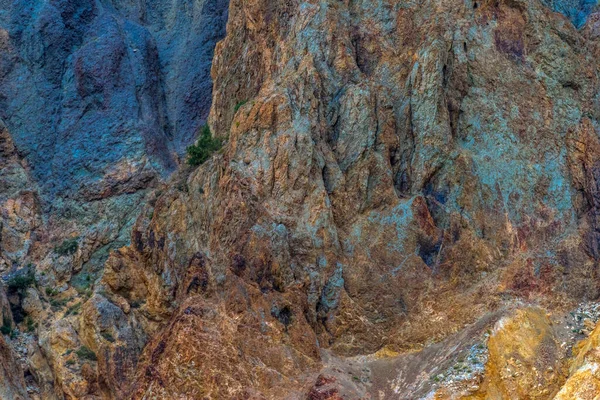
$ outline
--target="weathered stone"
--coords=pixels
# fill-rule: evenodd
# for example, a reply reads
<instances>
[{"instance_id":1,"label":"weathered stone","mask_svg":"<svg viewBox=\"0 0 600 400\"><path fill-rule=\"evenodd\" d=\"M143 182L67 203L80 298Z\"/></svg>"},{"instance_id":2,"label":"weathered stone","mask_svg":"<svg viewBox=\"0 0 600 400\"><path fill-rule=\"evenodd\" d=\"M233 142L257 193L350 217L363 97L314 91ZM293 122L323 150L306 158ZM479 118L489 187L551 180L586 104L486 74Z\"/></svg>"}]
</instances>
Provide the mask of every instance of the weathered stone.
<instances>
[{"instance_id":1,"label":"weathered stone","mask_svg":"<svg viewBox=\"0 0 600 400\"><path fill-rule=\"evenodd\" d=\"M570 376L558 394L553 398L556 400L567 400L572 399L591 400L596 398L600 392L600 376L598 373L599 364L600 360L598 352L600 348L600 331L599 326L596 326L589 338L577 344L574 349L574 358L571 362L570 369Z\"/></svg>"},{"instance_id":2,"label":"weathered stone","mask_svg":"<svg viewBox=\"0 0 600 400\"><path fill-rule=\"evenodd\" d=\"M185 338L203 347L249 339L246 334L191 336L203 324L230 326L223 298L234 298L238 319L265 326L260 339L276 352L304 353L305 335L295 336L290 328L299 324L337 357L373 353L385 346L395 350L417 349L449 336L515 298L545 302L576 301L596 296L595 152L598 121L596 106L598 68L592 46L566 19L534 1L401 3L389 0L382 3L231 1L227 37L218 45L213 65L215 85L210 120L213 133L228 140L225 150L188 176L183 173L155 203L151 218L140 217L132 235L132 245L112 254L103 279L108 289L140 308L132 307L126 318L154 338L143 352L134 390L137 396L183 396L204 391L212 396L280 396L299 390L295 383L261 376L252 381L246 374L253 362L221 350L200 366L182 363L202 357L195 346L186 354L179 343ZM524 311L531 330L512 332L520 338L538 338L520 361L528 372L508 388L489 377L486 389L504 391L502 396L520 396L530 390L538 399L558 391L561 377L538 379L533 367L559 369L561 353L542 311ZM275 374L303 376L311 364L273 365L268 351L254 355ZM515 340L507 333L490 339L490 357L501 365L507 356L494 342ZM223 387L183 377L209 375L223 370ZM271 335L270 327L290 324L281 334ZM551 359L540 361L532 353L546 353Z\"/></svg>"},{"instance_id":3,"label":"weathered stone","mask_svg":"<svg viewBox=\"0 0 600 400\"><path fill-rule=\"evenodd\" d=\"M17 364L12 351L1 336L0 339L0 398L7 399L24 400L30 398L27 394L23 377L23 372Z\"/></svg>"},{"instance_id":4,"label":"weathered stone","mask_svg":"<svg viewBox=\"0 0 600 400\"><path fill-rule=\"evenodd\" d=\"M489 354L486 366L485 379L482 385L482 397L507 399L518 398L545 399L551 398L560 388L563 378L561 372L563 355L556 337L544 310L531 308L521 310L517 310L514 316L502 319L498 322L487 343Z\"/></svg>"},{"instance_id":5,"label":"weathered stone","mask_svg":"<svg viewBox=\"0 0 600 400\"><path fill-rule=\"evenodd\" d=\"M28 267L36 270L36 282L12 282L10 301L37 319L36 334L16 336L13 345L40 393L50 393L50 385L67 398L276 398L296 399L381 398L551 398L557 393L570 393L564 364L569 347L592 323L555 330L548 316L600 294L596 271L600 259L599 136L600 116L597 11L590 1L461 0L305 1L231 0L226 38L217 45L211 71L214 87L208 125L225 146L199 168L183 167L163 184L206 117L210 101L208 71L214 43L221 37L226 1L0 1L0 114L9 126L0 133L1 268L13 276ZM568 382L590 371L588 357L574 368Z\"/></svg>"}]
</instances>

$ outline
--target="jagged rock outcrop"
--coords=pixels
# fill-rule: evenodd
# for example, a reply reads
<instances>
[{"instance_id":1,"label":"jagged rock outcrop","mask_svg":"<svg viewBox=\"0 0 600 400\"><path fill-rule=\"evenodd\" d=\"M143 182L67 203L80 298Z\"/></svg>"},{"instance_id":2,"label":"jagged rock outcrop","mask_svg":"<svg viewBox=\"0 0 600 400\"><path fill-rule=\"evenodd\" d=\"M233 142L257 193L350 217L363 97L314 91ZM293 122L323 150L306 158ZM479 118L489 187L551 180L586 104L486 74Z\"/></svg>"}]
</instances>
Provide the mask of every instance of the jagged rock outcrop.
<instances>
[{"instance_id":1,"label":"jagged rock outcrop","mask_svg":"<svg viewBox=\"0 0 600 400\"><path fill-rule=\"evenodd\" d=\"M227 37L218 45L213 63L214 93L209 123L217 136L228 139L223 152L187 176L184 171L141 217L133 230L131 246L113 253L107 264L101 288L85 306L82 338L100 355L98 367L115 396L152 397L279 398L338 398L342 392L327 376L316 376L333 361L375 353L415 350L444 339L516 300L539 303L553 311L598 297L598 239L596 170L599 127L597 44L593 25L579 31L564 17L536 1L347 2L231 1ZM534 336L531 351L549 355L541 361L527 352L520 356L529 369L523 380L508 384L491 373L485 387L508 398L545 384L538 399L558 392L562 376L537 378L532 366L559 368L565 356L541 311L517 311L517 317L531 320L531 328L488 340L490 360L501 364L507 356L493 343ZM130 331L150 339L143 352L128 340L102 341L99 321L105 303L114 304L115 337L128 337ZM364 393L379 396L365 371L352 389L357 399ZM138 366L116 372L110 365Z\"/></svg>"},{"instance_id":2,"label":"jagged rock outcrop","mask_svg":"<svg viewBox=\"0 0 600 400\"><path fill-rule=\"evenodd\" d=\"M571 361L569 378L554 399L557 400L580 399L585 400L596 398L600 392L600 380L598 374L598 361L599 339L600 325L597 326L588 338L580 342L575 348L574 357Z\"/></svg>"},{"instance_id":3,"label":"jagged rock outcrop","mask_svg":"<svg viewBox=\"0 0 600 400\"><path fill-rule=\"evenodd\" d=\"M35 176L48 194L84 192L79 196L92 200L137 190L155 176L174 168L172 152L190 143L206 117L210 104L211 83L209 73L214 45L222 36L228 6L224 0L191 1L169 0L142 4L134 1L97 1L82 0L74 2L54 1L32 1L2 2L3 58L1 76L2 114L21 153L28 158Z\"/></svg>"},{"instance_id":4,"label":"jagged rock outcrop","mask_svg":"<svg viewBox=\"0 0 600 400\"><path fill-rule=\"evenodd\" d=\"M23 400L29 398L26 390L22 372L17 364L11 349L6 343L2 337L0 337L0 398L6 399Z\"/></svg>"},{"instance_id":5,"label":"jagged rock outcrop","mask_svg":"<svg viewBox=\"0 0 600 400\"><path fill-rule=\"evenodd\" d=\"M588 1L467 0L383 1L231 0L226 38L217 45L212 66L214 87L208 125L226 146L199 168L183 167L164 186L159 183L175 166L177 155L207 116L206 68L227 5L222 1L82 1L4 2L0 102L10 132L1 162L18 172L20 185L38 190L5 213L15 245L2 254L19 264L35 253L36 284L26 289L12 283L12 305L40 321L21 361L32 374L42 398L219 398L284 399L397 398L547 398L569 392L569 382L577 382L592 358L577 361L567 373L568 352L576 341L550 317L600 295L597 275L600 250L598 180L600 102L598 12ZM124 236L137 216L129 245L111 253L102 271L98 268L112 247L129 241ZM24 235L40 237L33 254ZM27 83L21 93L14 88L20 78ZM103 277L92 293L91 282L99 274ZM140 214L142 198L149 202Z\"/></svg>"},{"instance_id":6,"label":"jagged rock outcrop","mask_svg":"<svg viewBox=\"0 0 600 400\"><path fill-rule=\"evenodd\" d=\"M37 188L38 205L44 212L47 234L56 242L76 237L84 249L83 269L95 276L108 255L108 250L127 244L132 224L149 189L154 187L177 167L179 155L192 142L209 111L211 90L210 67L215 43L223 36L228 4L225 0L168 0L155 2L78 0L74 1L0 1L0 115L8 128L11 140L21 159L27 160L27 172ZM29 253L20 256L17 263L26 265Z\"/></svg>"},{"instance_id":7,"label":"jagged rock outcrop","mask_svg":"<svg viewBox=\"0 0 600 400\"><path fill-rule=\"evenodd\" d=\"M131 228L148 197L179 165L186 146L192 142L209 114L212 85L210 70L215 43L224 36L228 4L227 0L170 0L149 2L101 0L0 1L0 273L9 299L2 306L2 326L7 341L16 351L19 366L27 376L27 391L35 399L79 398L90 393L109 397L97 381L94 357L81 345L79 308L90 296L110 251L129 243ZM138 354L148 338L144 336L129 343L139 343ZM127 371L133 366L117 367Z\"/></svg>"},{"instance_id":8,"label":"jagged rock outcrop","mask_svg":"<svg viewBox=\"0 0 600 400\"><path fill-rule=\"evenodd\" d=\"M2 210L0 222L0 270L5 271L11 268L21 260L31 251L31 246L36 242L36 235L42 226L40 203L37 193L37 188L28 175L27 162L18 155L11 137L5 125L0 120L0 209Z\"/></svg>"}]
</instances>

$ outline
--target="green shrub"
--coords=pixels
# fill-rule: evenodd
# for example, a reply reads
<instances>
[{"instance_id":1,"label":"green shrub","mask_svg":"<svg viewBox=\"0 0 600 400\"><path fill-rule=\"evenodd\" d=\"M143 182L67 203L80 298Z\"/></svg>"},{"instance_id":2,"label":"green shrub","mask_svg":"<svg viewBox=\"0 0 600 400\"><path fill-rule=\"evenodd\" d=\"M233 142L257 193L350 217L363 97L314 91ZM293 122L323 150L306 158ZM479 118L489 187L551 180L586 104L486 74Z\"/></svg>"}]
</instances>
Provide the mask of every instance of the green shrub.
<instances>
[{"instance_id":1,"label":"green shrub","mask_svg":"<svg viewBox=\"0 0 600 400\"><path fill-rule=\"evenodd\" d=\"M109 342L114 343L115 341L115 340L112 334L108 332L102 332L101 335L103 338Z\"/></svg>"},{"instance_id":2,"label":"green shrub","mask_svg":"<svg viewBox=\"0 0 600 400\"><path fill-rule=\"evenodd\" d=\"M54 296L58 294L58 290L53 288L47 287L46 286L45 292L47 296Z\"/></svg>"},{"instance_id":3,"label":"green shrub","mask_svg":"<svg viewBox=\"0 0 600 400\"><path fill-rule=\"evenodd\" d=\"M221 140L217 138L213 138L208 125L203 125L200 136L195 145L189 146L187 149L188 158L187 159L188 164L194 166L199 166L208 160L212 154L220 149L222 145Z\"/></svg>"},{"instance_id":4,"label":"green shrub","mask_svg":"<svg viewBox=\"0 0 600 400\"><path fill-rule=\"evenodd\" d=\"M247 102L247 100L244 100L237 103L234 108L234 113L237 113L241 107L245 105Z\"/></svg>"},{"instance_id":5,"label":"green shrub","mask_svg":"<svg viewBox=\"0 0 600 400\"><path fill-rule=\"evenodd\" d=\"M4 335L11 336L9 337L13 338L16 336L16 332L14 331L12 327L12 323L10 317L6 315L3 315L2 321L3 323L1 327L0 328L0 333Z\"/></svg>"},{"instance_id":6,"label":"green shrub","mask_svg":"<svg viewBox=\"0 0 600 400\"><path fill-rule=\"evenodd\" d=\"M37 329L37 324L35 323L34 322L30 316L27 316L25 320L26 326L26 331L30 333L35 331L36 327Z\"/></svg>"},{"instance_id":7,"label":"green shrub","mask_svg":"<svg viewBox=\"0 0 600 400\"><path fill-rule=\"evenodd\" d=\"M81 346L75 353L80 359L84 359L93 361L97 361L97 357L95 353L90 349L86 346Z\"/></svg>"},{"instance_id":8,"label":"green shrub","mask_svg":"<svg viewBox=\"0 0 600 400\"><path fill-rule=\"evenodd\" d=\"M10 326L4 325L0 327L0 333L2 333L4 335L10 335L12 332L12 328Z\"/></svg>"},{"instance_id":9,"label":"green shrub","mask_svg":"<svg viewBox=\"0 0 600 400\"><path fill-rule=\"evenodd\" d=\"M66 299L51 299L50 302L51 307L53 311L58 311L64 307L68 302L70 300Z\"/></svg>"},{"instance_id":10,"label":"green shrub","mask_svg":"<svg viewBox=\"0 0 600 400\"><path fill-rule=\"evenodd\" d=\"M77 315L82 305L82 303L81 302L78 303L68 308L65 314L65 316L72 315L70 314Z\"/></svg>"},{"instance_id":11,"label":"green shrub","mask_svg":"<svg viewBox=\"0 0 600 400\"><path fill-rule=\"evenodd\" d=\"M30 270L25 273L18 273L9 278L7 282L7 286L9 290L14 291L22 292L29 287L35 285L35 277L34 272Z\"/></svg>"},{"instance_id":12,"label":"green shrub","mask_svg":"<svg viewBox=\"0 0 600 400\"><path fill-rule=\"evenodd\" d=\"M54 250L55 253L62 256L71 255L75 254L75 253L78 249L78 243L77 238L73 238L75 239L68 239L63 241L61 245L55 247Z\"/></svg>"}]
</instances>

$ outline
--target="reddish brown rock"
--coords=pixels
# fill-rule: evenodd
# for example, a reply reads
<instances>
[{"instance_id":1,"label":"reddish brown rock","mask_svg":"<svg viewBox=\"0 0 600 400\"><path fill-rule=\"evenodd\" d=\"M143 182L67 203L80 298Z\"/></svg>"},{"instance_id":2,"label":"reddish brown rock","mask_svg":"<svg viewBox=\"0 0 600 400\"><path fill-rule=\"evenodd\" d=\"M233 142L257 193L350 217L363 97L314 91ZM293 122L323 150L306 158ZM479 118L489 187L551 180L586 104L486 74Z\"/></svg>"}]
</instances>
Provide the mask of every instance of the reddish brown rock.
<instances>
[{"instance_id":1,"label":"reddish brown rock","mask_svg":"<svg viewBox=\"0 0 600 400\"><path fill-rule=\"evenodd\" d=\"M134 396L187 396L289 398L366 392L364 381L343 383L336 389L311 389L317 369L328 366L323 350L339 358L370 355L381 349L414 350L451 337L466 326L519 299L541 302L551 309L597 296L596 174L598 66L590 40L540 3L519 1L481 2L448 1L401 5L397 2L258 2L231 1L228 36L218 46L213 67L215 87L210 123L213 133L228 141L222 151L195 171L182 171L150 211L139 219L132 235L132 245L112 254L103 277L107 301L121 309L119 329L150 340L143 352L132 343L120 343L120 356L109 352L104 364L136 365ZM83 336L94 341L97 322L105 313L96 299L85 307ZM130 382L118 378L133 370L106 369L112 393L127 393Z\"/></svg>"},{"instance_id":2,"label":"reddish brown rock","mask_svg":"<svg viewBox=\"0 0 600 400\"><path fill-rule=\"evenodd\" d=\"M7 399L24 400L29 398L26 389L22 371L17 363L13 352L2 337L0 337L0 398Z\"/></svg>"},{"instance_id":3,"label":"reddish brown rock","mask_svg":"<svg viewBox=\"0 0 600 400\"><path fill-rule=\"evenodd\" d=\"M521 0L483 1L301 1L232 0L227 37L218 45L212 71L215 84L209 127L226 145L201 166L182 168L140 214L131 234L131 244L111 253L94 292L80 280L97 251L116 239L112 225L80 236L80 225L51 219L47 232L39 232L34 191L17 190L3 203L2 248L6 266L23 255L36 256L39 284L51 290L15 299L40 320L38 343L55 375L56 386L70 398L224 398L257 399L420 398L430 395L475 398L488 396L550 398L568 377L560 371L567 353L542 309L530 309L534 303L553 313L598 296L599 226L599 68L594 14L581 31L540 3ZM156 184L154 175L125 163L114 164L99 184L83 188L84 197L105 214L113 210L105 200ZM26 169L6 141L7 166L22 175ZM504 376L504 367L514 359L523 365L520 377ZM549 366L557 373L551 377L534 372ZM483 332L497 325L489 341ZM29 250L29 237L40 238Z\"/></svg>"}]
</instances>

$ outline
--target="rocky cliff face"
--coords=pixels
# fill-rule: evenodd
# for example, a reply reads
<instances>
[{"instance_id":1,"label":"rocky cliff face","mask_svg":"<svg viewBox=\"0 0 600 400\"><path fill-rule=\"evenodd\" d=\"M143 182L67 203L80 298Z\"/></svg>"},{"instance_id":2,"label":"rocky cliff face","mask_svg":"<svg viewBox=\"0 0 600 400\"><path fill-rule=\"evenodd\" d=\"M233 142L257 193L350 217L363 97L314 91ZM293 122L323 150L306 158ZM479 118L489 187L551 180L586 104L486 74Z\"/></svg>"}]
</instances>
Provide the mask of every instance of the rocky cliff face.
<instances>
[{"instance_id":1,"label":"rocky cliff face","mask_svg":"<svg viewBox=\"0 0 600 400\"><path fill-rule=\"evenodd\" d=\"M208 120L213 133L226 141L224 149L199 168L182 168L152 195L132 229L130 245L112 252L94 289L70 285L62 292L11 289L8 298L46 325L38 327L25 357L42 398L65 398L429 399L565 399L594 397L596 334L600 232L598 188L600 150L599 17L592 2L487 1L303 1L231 0L226 38L217 45L212 65L213 99ZM182 132L203 118L201 101L179 102L177 86L199 66L186 63L185 37L198 4L177 3L181 8L95 2L71 14L90 24L89 54L74 59L73 75L61 78L62 94L83 75L70 104L101 124L120 122L148 128L119 135L157 146L127 146L127 154L148 160L149 182L168 169L171 152L190 138L160 128L167 121ZM88 200L98 184L115 198L128 186L118 179L94 181L94 172L73 176L86 183L78 195ZM40 185L36 174L7 143L5 153L23 185ZM57 249L47 269L65 262L70 249ZM162 91L142 83L164 69ZM120 70L123 60L134 66L131 86ZM22 231L35 231L36 218L29 218ZM147 170L126 167L135 177ZM157 65L153 52L169 59ZM116 192L107 191L104 183L113 182ZM141 112L124 112L134 104ZM114 165L110 156L99 165ZM136 102L126 97L134 89Z\"/></svg>"},{"instance_id":2,"label":"rocky cliff face","mask_svg":"<svg viewBox=\"0 0 600 400\"><path fill-rule=\"evenodd\" d=\"M128 244L131 228L148 197L180 164L182 154L208 116L212 86L210 70L215 43L224 36L228 2L222 0L190 1L12 1L0 1L0 227L0 269L12 312L3 312L2 333L23 331L19 338L7 339L19 353L18 362L35 382L27 381L28 389L40 392L42 398L63 397L63 378L50 348L69 343L70 326L53 326L69 309L83 302L101 273L110 250ZM75 384L81 380L79 371L70 378Z\"/></svg>"},{"instance_id":3,"label":"rocky cliff face","mask_svg":"<svg viewBox=\"0 0 600 400\"><path fill-rule=\"evenodd\" d=\"M589 16L596 11L598 3L596 0L543 0L542 2L546 4L554 10L568 17L577 28L581 28L587 21Z\"/></svg>"},{"instance_id":4,"label":"rocky cliff face","mask_svg":"<svg viewBox=\"0 0 600 400\"><path fill-rule=\"evenodd\" d=\"M3 338L0 338L0 395L2 398L9 399L22 400L28 398L27 392L25 386L25 382L23 378L23 373L15 360L11 349L5 342Z\"/></svg>"},{"instance_id":5,"label":"rocky cliff face","mask_svg":"<svg viewBox=\"0 0 600 400\"><path fill-rule=\"evenodd\" d=\"M596 196L598 145L598 53L592 21L579 32L568 19L537 2L511 1L377 2L232 2L227 38L218 45L213 65L214 91L210 120L214 133L229 140L224 152L174 185L135 225L131 246L114 253L107 263L102 288L86 305L84 335L100 356L98 365L117 392L135 397L292 398L417 398L429 396L479 398L553 398L567 377L562 364L576 336L559 344L564 330L541 311L521 311L529 303L539 303L555 316L582 301L597 298L598 230ZM129 339L107 344L98 323L108 302L125 339L134 331L151 338L142 353ZM504 365L508 360L526 365L524 378L508 382ZM110 368L118 363L132 365L133 387ZM465 357L475 360L469 373L452 375L452 364ZM522 341L522 356L515 356L508 343ZM426 348L410 361L397 353ZM482 335L498 321L498 338ZM535 373L541 367L554 370L552 377ZM458 333L474 322L476 328L467 335ZM409 372L422 363L424 369L419 374ZM573 10L592 10L569 2ZM525 323L532 331L516 329Z\"/></svg>"},{"instance_id":6,"label":"rocky cliff face","mask_svg":"<svg viewBox=\"0 0 600 400\"><path fill-rule=\"evenodd\" d=\"M106 258L109 244L118 247L126 243L140 203L148 191L176 168L179 156L206 119L210 105L211 81L209 73L215 43L223 36L228 4L224 0L139 2L135 1L83 1L4 1L0 3L0 50L0 117L4 120L19 156L27 161L27 172L39 189L40 204L50 232L57 233L56 242L70 237L89 238L96 243L89 249L96 269ZM12 257L7 263L23 264L25 259Z\"/></svg>"}]
</instances>

